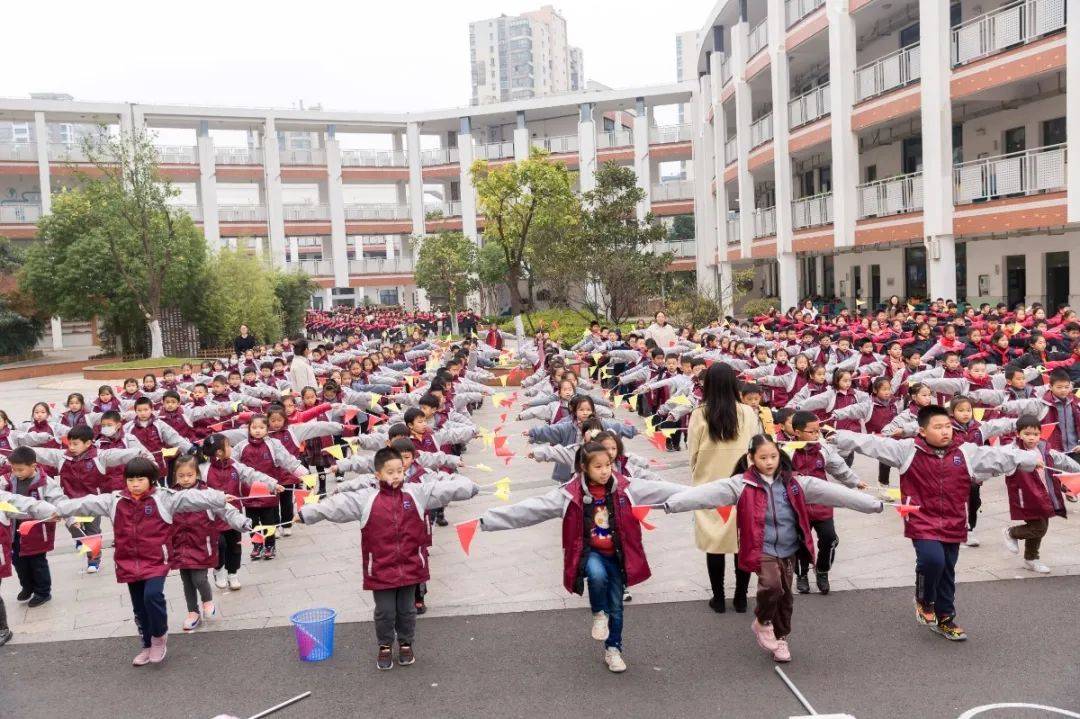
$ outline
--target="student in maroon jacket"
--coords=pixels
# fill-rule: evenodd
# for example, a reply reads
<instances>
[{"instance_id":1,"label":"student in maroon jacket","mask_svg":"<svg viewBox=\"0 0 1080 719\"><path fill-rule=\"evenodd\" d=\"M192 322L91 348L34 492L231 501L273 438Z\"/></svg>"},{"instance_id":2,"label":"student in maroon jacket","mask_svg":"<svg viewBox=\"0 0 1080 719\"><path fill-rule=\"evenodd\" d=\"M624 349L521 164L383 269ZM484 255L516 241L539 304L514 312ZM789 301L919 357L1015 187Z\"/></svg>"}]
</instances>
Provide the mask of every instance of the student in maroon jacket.
<instances>
[{"instance_id":1,"label":"student in maroon jacket","mask_svg":"<svg viewBox=\"0 0 1080 719\"><path fill-rule=\"evenodd\" d=\"M57 517L55 507L50 503L11 493L0 487L0 501L13 505L18 512L30 515L30 519L45 520ZM0 511L0 580L11 576L12 568L11 556L12 552L13 529L12 520L7 513ZM0 596L0 647L12 639L12 633L8 626L5 604Z\"/></svg>"},{"instance_id":2,"label":"student in maroon jacket","mask_svg":"<svg viewBox=\"0 0 1080 719\"><path fill-rule=\"evenodd\" d=\"M170 569L170 543L176 515L181 512L216 511L224 512L227 505L227 495L217 490L188 489L178 492L158 487L158 468L155 462L144 457L138 457L125 464L125 489L107 494L89 495L74 500L58 496L57 511L63 516L110 516L114 532L116 573L117 581L128 585L136 622L141 635L142 649L131 662L136 666L162 662L166 657L168 624L164 588L165 579Z\"/></svg>"},{"instance_id":3,"label":"student in maroon jacket","mask_svg":"<svg viewBox=\"0 0 1080 719\"><path fill-rule=\"evenodd\" d=\"M377 667L384 671L393 668L393 643L396 635L399 649L398 662L404 666L415 662L413 649L416 615L416 585L428 581L430 577L424 549L429 535L424 513L429 509L473 497L480 491L476 484L464 477L419 483L406 483L402 457L396 450L387 447L376 451L374 458L374 473L379 485L331 495L316 504L303 506L296 518L303 524L312 524L322 520L337 522L360 521L363 587L373 592L375 626L378 643Z\"/></svg>"},{"instance_id":4,"label":"student in maroon jacket","mask_svg":"<svg viewBox=\"0 0 1080 719\"><path fill-rule=\"evenodd\" d=\"M917 622L952 641L964 641L968 636L955 622L955 568L960 546L967 538L967 505L971 483L1015 472L1018 468L1030 471L1045 464L1038 452L1021 450L1015 447L993 447L964 443L954 430L948 411L939 405L927 405L917 413L918 437L898 440L844 431L836 432L833 440L841 451L856 451L900 470L901 502L918 508L905 516L904 535L912 541L916 554L916 578L915 611Z\"/></svg>"},{"instance_id":5,"label":"student in maroon jacket","mask_svg":"<svg viewBox=\"0 0 1080 719\"><path fill-rule=\"evenodd\" d=\"M54 549L56 523L50 522L35 525L24 536L17 530L24 520L15 519L12 536L12 552L14 568L20 581L21 590L16 598L20 602L27 602L32 609L51 600L51 576L46 554ZM38 465L34 451L28 447L17 447L8 459L11 471L8 481L12 493L35 500L44 500L48 477Z\"/></svg>"}]
</instances>

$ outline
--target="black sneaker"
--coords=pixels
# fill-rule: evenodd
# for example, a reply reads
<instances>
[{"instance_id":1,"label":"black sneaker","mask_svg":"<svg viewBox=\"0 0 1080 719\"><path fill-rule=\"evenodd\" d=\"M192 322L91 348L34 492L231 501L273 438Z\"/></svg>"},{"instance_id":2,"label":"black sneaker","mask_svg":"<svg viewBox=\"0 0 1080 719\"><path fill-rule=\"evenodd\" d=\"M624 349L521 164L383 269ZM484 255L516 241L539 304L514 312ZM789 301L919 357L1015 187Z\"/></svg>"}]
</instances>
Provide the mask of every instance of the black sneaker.
<instances>
[{"instance_id":1,"label":"black sneaker","mask_svg":"<svg viewBox=\"0 0 1080 719\"><path fill-rule=\"evenodd\" d=\"M27 605L30 609L41 605L50 601L51 599L51 595L39 595L35 594L29 601Z\"/></svg>"},{"instance_id":2,"label":"black sneaker","mask_svg":"<svg viewBox=\"0 0 1080 719\"><path fill-rule=\"evenodd\" d=\"M421 615L426 613L426 603L422 600L415 601L414 604L416 611L416 615Z\"/></svg>"},{"instance_id":3,"label":"black sneaker","mask_svg":"<svg viewBox=\"0 0 1080 719\"><path fill-rule=\"evenodd\" d=\"M796 588L798 593L802 594L806 594L810 592L810 588L808 574L796 574Z\"/></svg>"},{"instance_id":4,"label":"black sneaker","mask_svg":"<svg viewBox=\"0 0 1080 719\"><path fill-rule=\"evenodd\" d=\"M444 513L440 512L436 518L436 524L441 527L445 527L449 525L448 521L445 517Z\"/></svg>"},{"instance_id":5,"label":"black sneaker","mask_svg":"<svg viewBox=\"0 0 1080 719\"><path fill-rule=\"evenodd\" d=\"M10 629L4 628L6 629L0 629L0 646L5 645L13 637L13 633Z\"/></svg>"},{"instance_id":6,"label":"black sneaker","mask_svg":"<svg viewBox=\"0 0 1080 719\"><path fill-rule=\"evenodd\" d=\"M828 574L828 572L824 572L816 571L816 584L819 591L822 595L827 595L830 590L830 584Z\"/></svg>"},{"instance_id":7,"label":"black sneaker","mask_svg":"<svg viewBox=\"0 0 1080 719\"><path fill-rule=\"evenodd\" d=\"M964 641L968 638L965 631L954 622L954 617L949 616L941 619L935 624L931 625L931 630L951 641Z\"/></svg>"},{"instance_id":8,"label":"black sneaker","mask_svg":"<svg viewBox=\"0 0 1080 719\"><path fill-rule=\"evenodd\" d=\"M721 596L722 597L714 597L708 601L709 606L715 613L726 613L725 598Z\"/></svg>"},{"instance_id":9,"label":"black sneaker","mask_svg":"<svg viewBox=\"0 0 1080 719\"><path fill-rule=\"evenodd\" d=\"M746 613L747 609L747 596L744 594L737 594L733 597L732 604L733 608L736 613Z\"/></svg>"},{"instance_id":10,"label":"black sneaker","mask_svg":"<svg viewBox=\"0 0 1080 719\"><path fill-rule=\"evenodd\" d=\"M384 645L380 645L377 657L377 668L380 670L389 670L393 668L392 646Z\"/></svg>"},{"instance_id":11,"label":"black sneaker","mask_svg":"<svg viewBox=\"0 0 1080 719\"><path fill-rule=\"evenodd\" d=\"M22 602L28 601L33 595L33 590L23 589L17 594L17 601Z\"/></svg>"},{"instance_id":12,"label":"black sneaker","mask_svg":"<svg viewBox=\"0 0 1080 719\"><path fill-rule=\"evenodd\" d=\"M401 666L409 666L415 662L415 656L410 644L399 644L398 661Z\"/></svg>"}]
</instances>

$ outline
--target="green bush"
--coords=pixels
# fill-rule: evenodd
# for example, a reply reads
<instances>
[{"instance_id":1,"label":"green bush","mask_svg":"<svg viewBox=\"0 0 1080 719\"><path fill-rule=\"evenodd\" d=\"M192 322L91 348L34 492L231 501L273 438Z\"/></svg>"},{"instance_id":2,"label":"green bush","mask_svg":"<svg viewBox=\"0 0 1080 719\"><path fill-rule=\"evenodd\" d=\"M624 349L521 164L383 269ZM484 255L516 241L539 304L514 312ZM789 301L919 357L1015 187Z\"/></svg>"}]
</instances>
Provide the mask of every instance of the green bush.
<instances>
[{"instance_id":1,"label":"green bush","mask_svg":"<svg viewBox=\"0 0 1080 719\"><path fill-rule=\"evenodd\" d=\"M749 318L765 314L772 309L778 309L780 304L778 298L771 297L769 298L763 298L747 300L743 305L743 315Z\"/></svg>"},{"instance_id":2,"label":"green bush","mask_svg":"<svg viewBox=\"0 0 1080 719\"><path fill-rule=\"evenodd\" d=\"M564 309L549 309L521 315L526 334L530 336L541 327L550 333L552 339L567 349L577 343L587 331L592 320L584 318L575 311ZM514 333L514 320L512 316L497 318L498 325L503 331ZM624 334L633 328L633 323L624 323L620 326ZM603 326L612 326L605 319L597 319Z\"/></svg>"}]
</instances>

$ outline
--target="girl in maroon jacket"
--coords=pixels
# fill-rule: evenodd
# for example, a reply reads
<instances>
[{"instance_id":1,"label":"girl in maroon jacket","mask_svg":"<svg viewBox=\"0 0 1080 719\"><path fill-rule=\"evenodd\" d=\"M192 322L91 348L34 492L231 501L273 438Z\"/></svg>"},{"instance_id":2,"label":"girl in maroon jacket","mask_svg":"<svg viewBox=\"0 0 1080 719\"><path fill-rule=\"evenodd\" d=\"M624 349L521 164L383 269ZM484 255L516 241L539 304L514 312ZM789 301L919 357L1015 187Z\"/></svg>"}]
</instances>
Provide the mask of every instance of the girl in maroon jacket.
<instances>
[{"instance_id":1,"label":"girl in maroon jacket","mask_svg":"<svg viewBox=\"0 0 1080 719\"><path fill-rule=\"evenodd\" d=\"M622 657L623 602L624 588L643 582L651 576L642 540L640 523L632 511L633 505L658 505L686 486L657 480L645 481L615 473L609 451L600 443L588 442L579 449L575 464L577 471L569 482L543 495L512 505L490 509L480 519L481 530L489 531L519 528L562 517L563 586L570 593L583 594L587 582L591 614L591 637L605 645L604 661L610 671L619 673L628 668Z\"/></svg>"}]
</instances>

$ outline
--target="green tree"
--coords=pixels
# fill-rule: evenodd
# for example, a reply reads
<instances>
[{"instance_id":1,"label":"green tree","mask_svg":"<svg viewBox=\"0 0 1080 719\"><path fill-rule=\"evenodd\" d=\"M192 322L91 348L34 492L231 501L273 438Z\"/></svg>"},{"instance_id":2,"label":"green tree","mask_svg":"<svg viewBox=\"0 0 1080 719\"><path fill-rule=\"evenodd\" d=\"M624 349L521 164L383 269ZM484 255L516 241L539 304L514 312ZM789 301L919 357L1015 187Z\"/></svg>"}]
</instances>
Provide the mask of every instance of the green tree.
<instances>
[{"instance_id":1,"label":"green tree","mask_svg":"<svg viewBox=\"0 0 1080 719\"><path fill-rule=\"evenodd\" d=\"M580 202L573 190L573 176L562 163L551 161L546 152L534 148L527 160L491 166L484 160L475 161L470 169L477 195L477 212L485 217L484 239L501 249L506 267L505 281L510 295L512 313L519 313L525 308L520 289L520 280L529 278L532 271L542 273L556 243L572 241L580 218Z\"/></svg>"},{"instance_id":2,"label":"green tree","mask_svg":"<svg viewBox=\"0 0 1080 719\"><path fill-rule=\"evenodd\" d=\"M288 273L284 272L277 272L274 279L274 291L282 311L282 336L291 337L299 336L304 326L305 315L310 302L311 295L319 288L309 276L301 272Z\"/></svg>"},{"instance_id":3,"label":"green tree","mask_svg":"<svg viewBox=\"0 0 1080 719\"><path fill-rule=\"evenodd\" d=\"M42 336L44 331L44 322L30 313L25 314L21 312L21 300L13 277L23 263L23 253L5 237L0 236L0 356L13 356L22 355L30 351Z\"/></svg>"},{"instance_id":4,"label":"green tree","mask_svg":"<svg viewBox=\"0 0 1080 719\"><path fill-rule=\"evenodd\" d=\"M412 237L415 259L414 274L416 285L426 291L431 298L445 298L451 317L452 332L457 332L457 312L465 306L467 295L479 289L478 272L478 257L476 245L462 233L457 231L445 231L429 237Z\"/></svg>"},{"instance_id":5,"label":"green tree","mask_svg":"<svg viewBox=\"0 0 1080 719\"><path fill-rule=\"evenodd\" d=\"M125 336L129 343L141 339L135 330L140 324L151 334L150 356L163 357L160 321L163 306L189 307L197 299L206 257L206 241L187 213L170 206L168 200L179 193L158 172L156 150L145 132L134 132L107 139L104 134L83 144L94 171L93 176L78 173L79 187L54 196L51 213L39 221L39 241L31 247L19 283L42 312L74 319L88 319L97 314L105 319L105 328L113 335Z\"/></svg>"},{"instance_id":6,"label":"green tree","mask_svg":"<svg viewBox=\"0 0 1080 719\"><path fill-rule=\"evenodd\" d=\"M228 345L240 324L246 324L253 336L266 340L282 337L282 306L276 293L277 278L261 258L238 251L224 250L213 257L201 298L204 309L199 326L203 341L210 346Z\"/></svg>"},{"instance_id":7,"label":"green tree","mask_svg":"<svg viewBox=\"0 0 1080 719\"><path fill-rule=\"evenodd\" d=\"M499 288L506 285L507 269L504 255L501 248L494 243L489 243L483 245L478 252L478 264L477 273L484 305L490 308L493 315L499 311L498 302Z\"/></svg>"},{"instance_id":8,"label":"green tree","mask_svg":"<svg viewBox=\"0 0 1080 719\"><path fill-rule=\"evenodd\" d=\"M695 220L692 214L676 215L668 232L668 239L672 241L677 241L693 239L695 236Z\"/></svg>"}]
</instances>

